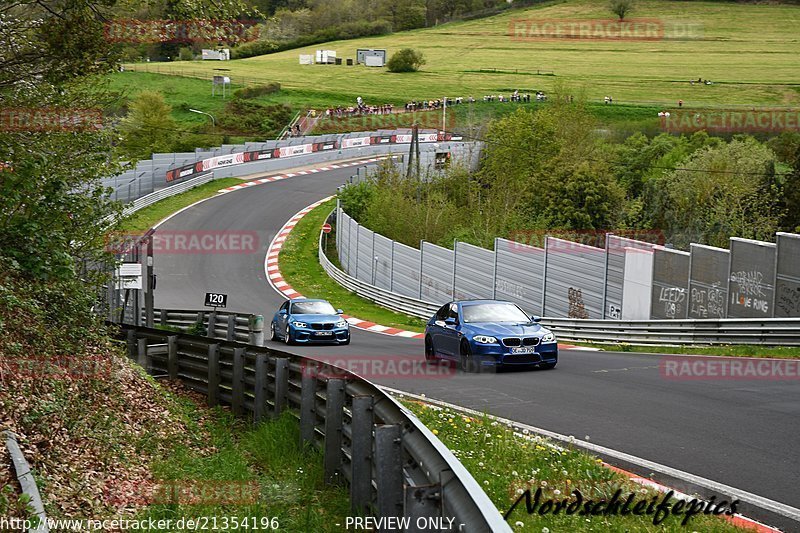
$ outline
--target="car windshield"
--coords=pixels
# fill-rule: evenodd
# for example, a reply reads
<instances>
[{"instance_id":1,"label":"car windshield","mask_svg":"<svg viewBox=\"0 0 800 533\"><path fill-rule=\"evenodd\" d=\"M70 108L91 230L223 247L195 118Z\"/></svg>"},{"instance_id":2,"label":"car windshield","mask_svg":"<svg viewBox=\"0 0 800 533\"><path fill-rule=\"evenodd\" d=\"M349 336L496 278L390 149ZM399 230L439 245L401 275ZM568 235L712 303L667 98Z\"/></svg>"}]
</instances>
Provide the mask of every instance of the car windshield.
<instances>
[{"instance_id":1,"label":"car windshield","mask_svg":"<svg viewBox=\"0 0 800 533\"><path fill-rule=\"evenodd\" d=\"M530 318L520 309L516 305L500 303L488 303L486 304L480 304L466 305L462 306L463 318L466 323L495 322L512 322L517 323L526 322L530 322Z\"/></svg>"},{"instance_id":2,"label":"car windshield","mask_svg":"<svg viewBox=\"0 0 800 533\"><path fill-rule=\"evenodd\" d=\"M297 302L292 305L292 314L314 314L329 315L336 314L336 311L329 302L313 301L315 302Z\"/></svg>"}]
</instances>

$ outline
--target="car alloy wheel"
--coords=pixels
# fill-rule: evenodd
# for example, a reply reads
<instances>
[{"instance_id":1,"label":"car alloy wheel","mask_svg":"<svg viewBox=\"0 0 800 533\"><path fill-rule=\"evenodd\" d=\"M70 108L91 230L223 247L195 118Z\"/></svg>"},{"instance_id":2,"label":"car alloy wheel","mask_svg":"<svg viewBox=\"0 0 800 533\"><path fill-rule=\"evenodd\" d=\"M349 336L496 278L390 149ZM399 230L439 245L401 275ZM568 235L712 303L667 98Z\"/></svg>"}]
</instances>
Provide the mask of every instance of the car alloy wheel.
<instances>
[{"instance_id":1,"label":"car alloy wheel","mask_svg":"<svg viewBox=\"0 0 800 533\"><path fill-rule=\"evenodd\" d=\"M270 334L271 332L270 339L271 341L275 342L279 341L276 330L274 322L271 322L270 327Z\"/></svg>"},{"instance_id":2,"label":"car alloy wheel","mask_svg":"<svg viewBox=\"0 0 800 533\"><path fill-rule=\"evenodd\" d=\"M474 359L471 353L470 345L465 341L463 341L460 346L460 366L462 371L467 372L476 372L477 370Z\"/></svg>"},{"instance_id":3,"label":"car alloy wheel","mask_svg":"<svg viewBox=\"0 0 800 533\"><path fill-rule=\"evenodd\" d=\"M284 340L287 345L291 345L292 344L292 340L289 326L287 325L285 332L284 339Z\"/></svg>"}]
</instances>

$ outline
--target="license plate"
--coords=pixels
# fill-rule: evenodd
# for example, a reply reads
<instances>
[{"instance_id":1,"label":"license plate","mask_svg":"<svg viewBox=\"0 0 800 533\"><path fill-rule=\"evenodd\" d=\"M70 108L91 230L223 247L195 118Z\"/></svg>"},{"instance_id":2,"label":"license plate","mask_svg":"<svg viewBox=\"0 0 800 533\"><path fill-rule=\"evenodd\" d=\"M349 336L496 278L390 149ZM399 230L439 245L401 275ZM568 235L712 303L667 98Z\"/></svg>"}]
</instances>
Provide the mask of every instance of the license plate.
<instances>
[{"instance_id":1,"label":"license plate","mask_svg":"<svg viewBox=\"0 0 800 533\"><path fill-rule=\"evenodd\" d=\"M531 346L524 346L520 347L512 347L511 349L511 353L514 354L531 354L536 353L536 351L535 347Z\"/></svg>"},{"instance_id":2,"label":"license plate","mask_svg":"<svg viewBox=\"0 0 800 533\"><path fill-rule=\"evenodd\" d=\"M330 331L318 331L314 332L314 335L319 336L325 336L332 335L332 332Z\"/></svg>"}]
</instances>

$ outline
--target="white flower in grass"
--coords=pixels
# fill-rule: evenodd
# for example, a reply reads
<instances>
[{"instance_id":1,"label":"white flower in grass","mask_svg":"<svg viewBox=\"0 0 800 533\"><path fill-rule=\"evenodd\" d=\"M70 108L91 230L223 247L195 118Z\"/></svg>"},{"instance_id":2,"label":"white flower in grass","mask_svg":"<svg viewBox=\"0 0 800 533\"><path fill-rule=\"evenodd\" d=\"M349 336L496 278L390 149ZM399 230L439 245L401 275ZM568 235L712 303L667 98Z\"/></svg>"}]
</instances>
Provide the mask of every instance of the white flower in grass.
<instances>
[{"instance_id":1,"label":"white flower in grass","mask_svg":"<svg viewBox=\"0 0 800 533\"><path fill-rule=\"evenodd\" d=\"M546 527L543 527L542 529L542 533L549 533L550 530Z\"/></svg>"},{"instance_id":2,"label":"white flower in grass","mask_svg":"<svg viewBox=\"0 0 800 533\"><path fill-rule=\"evenodd\" d=\"M540 487L547 487L547 485L548 485L546 481L541 481L540 485L542 486Z\"/></svg>"},{"instance_id":3,"label":"white flower in grass","mask_svg":"<svg viewBox=\"0 0 800 533\"><path fill-rule=\"evenodd\" d=\"M584 437L586 441L589 441L590 440L590 436L587 435Z\"/></svg>"},{"instance_id":4,"label":"white flower in grass","mask_svg":"<svg viewBox=\"0 0 800 533\"><path fill-rule=\"evenodd\" d=\"M521 432L525 435L528 435L529 434L529 430L527 429L523 429L523 432Z\"/></svg>"},{"instance_id":5,"label":"white flower in grass","mask_svg":"<svg viewBox=\"0 0 800 533\"><path fill-rule=\"evenodd\" d=\"M480 467L484 467L484 463L483 462L479 462L478 465Z\"/></svg>"},{"instance_id":6,"label":"white flower in grass","mask_svg":"<svg viewBox=\"0 0 800 533\"><path fill-rule=\"evenodd\" d=\"M572 435L571 434L568 438L568 440L570 443L574 443L575 439L576 438Z\"/></svg>"},{"instance_id":7,"label":"white flower in grass","mask_svg":"<svg viewBox=\"0 0 800 533\"><path fill-rule=\"evenodd\" d=\"M568 475L568 471L564 469L564 470L561 471L561 472L563 476L567 476Z\"/></svg>"},{"instance_id":8,"label":"white flower in grass","mask_svg":"<svg viewBox=\"0 0 800 533\"><path fill-rule=\"evenodd\" d=\"M524 527L524 523L521 521L517 521L516 523L515 521L515 526L518 527Z\"/></svg>"},{"instance_id":9,"label":"white flower in grass","mask_svg":"<svg viewBox=\"0 0 800 533\"><path fill-rule=\"evenodd\" d=\"M553 492L555 496L556 495L557 496L561 494L561 491L557 489L556 488Z\"/></svg>"},{"instance_id":10,"label":"white flower in grass","mask_svg":"<svg viewBox=\"0 0 800 533\"><path fill-rule=\"evenodd\" d=\"M517 476L519 475L517 471L512 471L511 475L515 477L519 477Z\"/></svg>"},{"instance_id":11,"label":"white flower in grass","mask_svg":"<svg viewBox=\"0 0 800 533\"><path fill-rule=\"evenodd\" d=\"M483 484L488 486L489 485L489 481L487 480L485 480L484 482L485 483Z\"/></svg>"}]
</instances>

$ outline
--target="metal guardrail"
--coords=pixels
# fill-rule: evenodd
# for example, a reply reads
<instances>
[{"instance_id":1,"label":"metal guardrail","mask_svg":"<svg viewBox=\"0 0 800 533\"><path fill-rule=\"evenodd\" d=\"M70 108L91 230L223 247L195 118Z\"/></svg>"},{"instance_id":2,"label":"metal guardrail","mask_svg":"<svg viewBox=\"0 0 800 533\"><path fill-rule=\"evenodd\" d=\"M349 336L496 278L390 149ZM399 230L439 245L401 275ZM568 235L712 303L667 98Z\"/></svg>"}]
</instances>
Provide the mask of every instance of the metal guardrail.
<instances>
[{"instance_id":1,"label":"metal guardrail","mask_svg":"<svg viewBox=\"0 0 800 533\"><path fill-rule=\"evenodd\" d=\"M711 344L754 344L792 346L800 346L800 318L748 319L736 319L636 320L632 321L575 319L544 317L542 323L553 330L562 339L577 342L583 341L603 343L667 344L684 345ZM442 306L401 295L361 281L340 270L326 256L320 239L318 249L320 263L327 274L345 288L386 308L421 318L429 318Z\"/></svg>"},{"instance_id":2,"label":"metal guardrail","mask_svg":"<svg viewBox=\"0 0 800 533\"><path fill-rule=\"evenodd\" d=\"M258 346L264 346L263 325L263 316L259 315L220 311L198 310L182 310L154 309L154 323L164 326L178 328L185 331L197 325L201 326L207 337L217 339L249 343Z\"/></svg>"},{"instance_id":3,"label":"metal guardrail","mask_svg":"<svg viewBox=\"0 0 800 533\"><path fill-rule=\"evenodd\" d=\"M5 444L15 471L17 482L21 489L22 494L29 497L29 506L32 511L32 515L30 518L34 526L29 529L27 533L46 533L49 531L46 514L39 490L29 464L26 459L18 443L16 434L9 430L2 431L5 440Z\"/></svg>"},{"instance_id":4,"label":"metal guardrail","mask_svg":"<svg viewBox=\"0 0 800 533\"><path fill-rule=\"evenodd\" d=\"M321 237L318 248L319 260L327 274L345 288L388 309L426 319L431 317L442 306L385 290L357 279L347 274L335 266L328 258L324 252Z\"/></svg>"},{"instance_id":5,"label":"metal guardrail","mask_svg":"<svg viewBox=\"0 0 800 533\"><path fill-rule=\"evenodd\" d=\"M214 180L214 173L210 172L185 181L159 190L141 197L126 206L122 211L122 217L127 217L140 210L166 198L185 192L193 188L204 184Z\"/></svg>"},{"instance_id":6,"label":"metal guardrail","mask_svg":"<svg viewBox=\"0 0 800 533\"><path fill-rule=\"evenodd\" d=\"M320 361L263 347L121 324L120 336L125 339L129 356L152 374L181 380L186 386L206 396L209 405L229 404L235 414L249 416L257 423L289 410L299 419L301 444L313 445L323 453L325 480L330 483L346 482L349 486L352 512L373 514L382 517L408 517L411 521L409 531L418 531L415 520L421 517L452 517L460 531L481 533L490 532L510 533L511 529L480 486L458 460L413 414L380 388L350 372Z\"/></svg>"}]
</instances>

